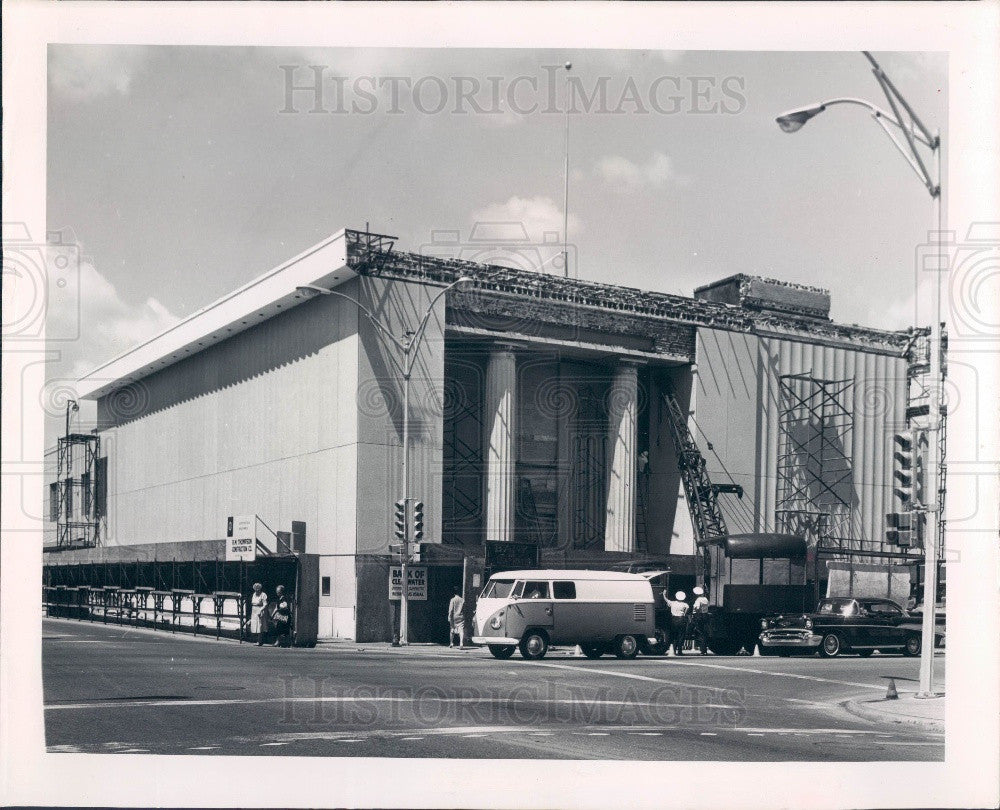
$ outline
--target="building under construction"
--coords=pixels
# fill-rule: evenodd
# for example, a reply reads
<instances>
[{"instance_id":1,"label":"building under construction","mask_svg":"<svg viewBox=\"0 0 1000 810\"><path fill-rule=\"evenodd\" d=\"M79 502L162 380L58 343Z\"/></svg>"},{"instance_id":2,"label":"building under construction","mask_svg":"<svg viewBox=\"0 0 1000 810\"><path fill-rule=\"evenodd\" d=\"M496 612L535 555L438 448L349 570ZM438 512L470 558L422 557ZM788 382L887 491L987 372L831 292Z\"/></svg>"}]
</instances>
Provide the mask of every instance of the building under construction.
<instances>
[{"instance_id":1,"label":"building under construction","mask_svg":"<svg viewBox=\"0 0 1000 810\"><path fill-rule=\"evenodd\" d=\"M908 425L922 373L920 333L883 331L833 323L828 291L740 274L701 287L685 297L399 250L393 237L345 229L97 369L80 381L81 396L98 401L98 428L64 440L87 451L85 475L89 512L73 522L53 505L54 544L45 562L52 576L89 560L128 559L133 547L170 548L175 562L186 547L223 555L229 517L254 514L268 527L261 545L307 558L314 567L317 635L372 640L392 638L396 613L390 591L395 502L403 493L404 362L413 360L409 389L409 494L423 503L426 518L419 562L428 580L411 605L412 640L445 637L444 605L456 584L481 585L487 545L535 550L546 567L594 567L645 559L664 561L680 576L692 575L696 543L731 533L776 532L806 536L823 578L824 560L903 562L907 551L886 543L886 514L900 511L894 495L893 435ZM753 560L731 560L733 581L785 575ZM294 521L297 541L286 542Z\"/></svg>"}]
</instances>

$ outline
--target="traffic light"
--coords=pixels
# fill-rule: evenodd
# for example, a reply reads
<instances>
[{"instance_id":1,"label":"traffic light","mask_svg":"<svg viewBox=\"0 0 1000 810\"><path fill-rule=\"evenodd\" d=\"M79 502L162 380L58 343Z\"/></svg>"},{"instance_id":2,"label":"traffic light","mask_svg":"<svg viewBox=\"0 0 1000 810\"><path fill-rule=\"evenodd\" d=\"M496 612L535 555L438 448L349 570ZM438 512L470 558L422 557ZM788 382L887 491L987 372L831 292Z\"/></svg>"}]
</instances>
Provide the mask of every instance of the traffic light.
<instances>
[{"instance_id":1,"label":"traffic light","mask_svg":"<svg viewBox=\"0 0 1000 810\"><path fill-rule=\"evenodd\" d=\"M395 501L394 520L394 533L396 538L403 543L407 542L407 527L406 500L400 500Z\"/></svg>"},{"instance_id":2,"label":"traffic light","mask_svg":"<svg viewBox=\"0 0 1000 810\"><path fill-rule=\"evenodd\" d=\"M415 543L420 543L424 535L424 505L422 501L415 501L413 504L413 524L412 541Z\"/></svg>"},{"instance_id":3,"label":"traffic light","mask_svg":"<svg viewBox=\"0 0 1000 810\"><path fill-rule=\"evenodd\" d=\"M909 547L913 545L913 513L905 512L901 513L886 513L886 543L902 547Z\"/></svg>"},{"instance_id":4,"label":"traffic light","mask_svg":"<svg viewBox=\"0 0 1000 810\"><path fill-rule=\"evenodd\" d=\"M894 486L893 491L903 509L908 509L914 499L914 471L915 437L913 431L904 431L893 435L894 450L893 455L893 472Z\"/></svg>"}]
</instances>

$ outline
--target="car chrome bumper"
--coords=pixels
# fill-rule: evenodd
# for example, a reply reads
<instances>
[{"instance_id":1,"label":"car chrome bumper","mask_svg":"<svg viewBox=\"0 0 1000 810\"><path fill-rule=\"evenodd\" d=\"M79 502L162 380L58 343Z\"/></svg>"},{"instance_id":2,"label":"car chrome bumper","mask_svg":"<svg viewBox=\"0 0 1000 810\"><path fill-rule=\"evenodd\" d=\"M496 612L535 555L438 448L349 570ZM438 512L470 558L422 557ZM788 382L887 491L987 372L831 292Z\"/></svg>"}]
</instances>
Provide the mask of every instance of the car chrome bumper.
<instances>
[{"instance_id":1,"label":"car chrome bumper","mask_svg":"<svg viewBox=\"0 0 1000 810\"><path fill-rule=\"evenodd\" d=\"M472 642L476 644L487 645L516 645L519 643L519 639L504 637L480 636L472 636Z\"/></svg>"},{"instance_id":2,"label":"car chrome bumper","mask_svg":"<svg viewBox=\"0 0 1000 810\"><path fill-rule=\"evenodd\" d=\"M764 647L781 647L814 648L820 645L822 641L822 636L809 632L805 632L794 635L784 635L776 636L766 631L760 634L759 638L760 644Z\"/></svg>"}]
</instances>

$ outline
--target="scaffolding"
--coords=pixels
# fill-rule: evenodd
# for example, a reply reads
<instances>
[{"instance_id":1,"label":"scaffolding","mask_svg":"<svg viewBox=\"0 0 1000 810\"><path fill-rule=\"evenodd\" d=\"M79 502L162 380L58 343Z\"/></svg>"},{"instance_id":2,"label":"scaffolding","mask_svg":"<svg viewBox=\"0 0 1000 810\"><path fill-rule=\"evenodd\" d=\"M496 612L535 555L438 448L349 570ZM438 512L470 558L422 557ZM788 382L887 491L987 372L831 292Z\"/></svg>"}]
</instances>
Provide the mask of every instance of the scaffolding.
<instances>
[{"instance_id":1,"label":"scaffolding","mask_svg":"<svg viewBox=\"0 0 1000 810\"><path fill-rule=\"evenodd\" d=\"M88 547L100 545L100 520L103 509L103 490L105 483L102 476L98 476L98 461L101 441L97 435L76 433L57 438L57 476L53 486L57 494L57 546L62 547Z\"/></svg>"},{"instance_id":2,"label":"scaffolding","mask_svg":"<svg viewBox=\"0 0 1000 810\"><path fill-rule=\"evenodd\" d=\"M853 380L822 380L803 374L780 376L780 397L776 519L778 531L812 538L825 549L848 552L864 551L863 541L855 536L852 526L853 510L853 471L847 448L851 446L854 419L852 407Z\"/></svg>"}]
</instances>

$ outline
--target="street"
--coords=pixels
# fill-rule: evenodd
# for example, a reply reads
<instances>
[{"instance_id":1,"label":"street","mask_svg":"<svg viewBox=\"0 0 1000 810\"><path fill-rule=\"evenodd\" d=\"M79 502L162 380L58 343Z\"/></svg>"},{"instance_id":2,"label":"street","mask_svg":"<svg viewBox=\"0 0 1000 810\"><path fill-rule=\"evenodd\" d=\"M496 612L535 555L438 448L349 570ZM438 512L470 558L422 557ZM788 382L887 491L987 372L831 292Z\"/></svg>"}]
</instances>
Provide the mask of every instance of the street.
<instances>
[{"instance_id":1,"label":"street","mask_svg":"<svg viewBox=\"0 0 1000 810\"><path fill-rule=\"evenodd\" d=\"M455 650L426 646L395 650L382 645L328 644L311 649L278 649L67 620L43 621L43 663L47 746L53 752L324 756L776 761L943 760L944 734L901 724L875 723L853 716L841 704L851 699L873 700L884 696L890 675L901 691L915 688L919 660L893 656L822 658L700 657L587 660L556 649L541 662L497 661L484 650ZM943 680L945 660L939 655L936 666Z\"/></svg>"}]
</instances>

